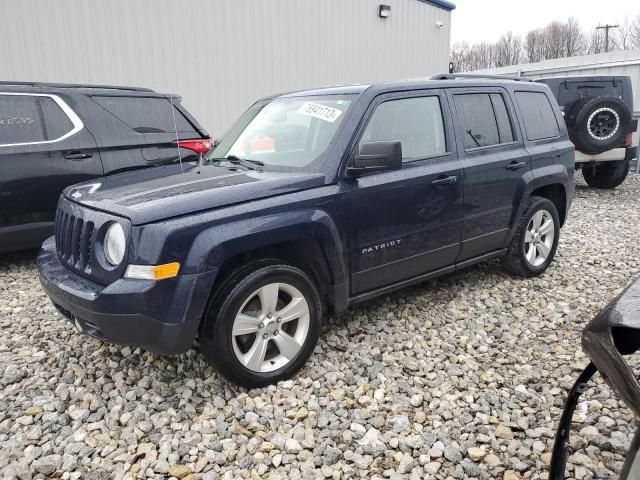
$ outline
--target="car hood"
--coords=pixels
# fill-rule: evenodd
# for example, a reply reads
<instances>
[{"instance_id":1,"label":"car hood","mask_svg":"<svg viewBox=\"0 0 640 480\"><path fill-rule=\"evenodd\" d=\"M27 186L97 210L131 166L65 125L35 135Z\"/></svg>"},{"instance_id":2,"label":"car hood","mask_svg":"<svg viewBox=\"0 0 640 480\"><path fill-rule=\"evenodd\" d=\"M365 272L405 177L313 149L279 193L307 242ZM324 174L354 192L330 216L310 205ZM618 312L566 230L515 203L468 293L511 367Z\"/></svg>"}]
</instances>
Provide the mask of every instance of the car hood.
<instances>
[{"instance_id":1,"label":"car hood","mask_svg":"<svg viewBox=\"0 0 640 480\"><path fill-rule=\"evenodd\" d=\"M191 213L316 187L324 185L325 179L324 174L312 173L277 173L235 169L209 165L204 166L192 163L183 165L171 165L118 174L71 186L64 191L64 196L71 201L99 210L113 213L129 218L133 224L142 224Z\"/></svg>"}]
</instances>

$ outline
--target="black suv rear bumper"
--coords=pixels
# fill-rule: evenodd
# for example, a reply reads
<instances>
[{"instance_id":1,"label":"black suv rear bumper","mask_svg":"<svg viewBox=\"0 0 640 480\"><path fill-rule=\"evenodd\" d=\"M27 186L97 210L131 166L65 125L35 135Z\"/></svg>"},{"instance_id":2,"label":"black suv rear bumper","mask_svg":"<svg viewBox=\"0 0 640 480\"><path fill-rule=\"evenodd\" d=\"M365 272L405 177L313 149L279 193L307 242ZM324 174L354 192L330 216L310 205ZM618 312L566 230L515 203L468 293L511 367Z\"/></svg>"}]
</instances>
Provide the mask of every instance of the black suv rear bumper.
<instances>
[{"instance_id":1,"label":"black suv rear bumper","mask_svg":"<svg viewBox=\"0 0 640 480\"><path fill-rule=\"evenodd\" d=\"M68 269L57 258L54 238L49 238L43 245L37 260L40 281L45 291L61 314L85 334L106 341L119 344L137 346L165 355L181 353L189 349L193 344L215 275L216 271L195 275L184 275L156 282L122 278L107 286L101 285L81 277Z\"/></svg>"}]
</instances>

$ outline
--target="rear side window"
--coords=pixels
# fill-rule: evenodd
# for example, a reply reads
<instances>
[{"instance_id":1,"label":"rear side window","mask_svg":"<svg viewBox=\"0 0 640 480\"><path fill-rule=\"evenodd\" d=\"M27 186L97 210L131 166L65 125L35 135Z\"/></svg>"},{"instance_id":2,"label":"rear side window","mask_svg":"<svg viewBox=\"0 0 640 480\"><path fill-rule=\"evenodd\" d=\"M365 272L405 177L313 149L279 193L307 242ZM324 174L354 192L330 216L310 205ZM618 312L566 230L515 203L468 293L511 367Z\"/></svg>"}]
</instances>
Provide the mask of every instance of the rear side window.
<instances>
[{"instance_id":1,"label":"rear side window","mask_svg":"<svg viewBox=\"0 0 640 480\"><path fill-rule=\"evenodd\" d=\"M38 97L38 99L44 122L44 132L47 140L54 140L59 138L70 132L73 128L73 124L68 117L60 107L52 98L46 97Z\"/></svg>"},{"instance_id":2,"label":"rear side window","mask_svg":"<svg viewBox=\"0 0 640 480\"><path fill-rule=\"evenodd\" d=\"M172 133L177 128L178 133L195 133L195 129L174 105L172 113L172 104L167 98L134 97L119 97L93 96L93 100L132 129L139 133ZM174 114L175 116L175 127L174 124Z\"/></svg>"},{"instance_id":3,"label":"rear side window","mask_svg":"<svg viewBox=\"0 0 640 480\"><path fill-rule=\"evenodd\" d=\"M360 140L360 144L378 141L401 141L403 161L408 161L425 158L446 153L446 145L443 118L440 102L438 96L427 96L392 100L381 103L375 110Z\"/></svg>"},{"instance_id":4,"label":"rear side window","mask_svg":"<svg viewBox=\"0 0 640 480\"><path fill-rule=\"evenodd\" d=\"M31 96L13 95L0 95L0 145L37 142L46 140L44 133L36 97Z\"/></svg>"},{"instance_id":5,"label":"rear side window","mask_svg":"<svg viewBox=\"0 0 640 480\"><path fill-rule=\"evenodd\" d=\"M458 94L454 96L456 106L464 132L464 149L470 149L508 143L513 141L513 134L509 117L502 94L474 93L472 94Z\"/></svg>"},{"instance_id":6,"label":"rear side window","mask_svg":"<svg viewBox=\"0 0 640 480\"><path fill-rule=\"evenodd\" d=\"M556 137L560 134L557 120L547 95L542 92L530 92L520 91L515 93L517 102L524 122L527 138L532 141Z\"/></svg>"}]
</instances>

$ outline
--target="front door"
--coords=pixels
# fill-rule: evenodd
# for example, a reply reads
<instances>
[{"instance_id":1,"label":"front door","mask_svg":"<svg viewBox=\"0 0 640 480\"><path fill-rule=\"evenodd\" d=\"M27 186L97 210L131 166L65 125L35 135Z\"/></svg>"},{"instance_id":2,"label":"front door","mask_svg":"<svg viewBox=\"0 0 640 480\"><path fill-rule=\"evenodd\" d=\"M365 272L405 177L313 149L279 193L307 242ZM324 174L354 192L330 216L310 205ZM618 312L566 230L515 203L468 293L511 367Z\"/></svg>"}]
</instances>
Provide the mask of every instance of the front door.
<instances>
[{"instance_id":1,"label":"front door","mask_svg":"<svg viewBox=\"0 0 640 480\"><path fill-rule=\"evenodd\" d=\"M456 156L446 100L440 92L432 90L380 96L372 108L367 124L360 136L356 151L362 144L377 141L401 141L403 156L403 164L400 170L371 173L358 178L345 180L347 209L352 223L349 247L352 295L397 283L451 265L458 254L461 231L463 169Z\"/></svg>"}]
</instances>

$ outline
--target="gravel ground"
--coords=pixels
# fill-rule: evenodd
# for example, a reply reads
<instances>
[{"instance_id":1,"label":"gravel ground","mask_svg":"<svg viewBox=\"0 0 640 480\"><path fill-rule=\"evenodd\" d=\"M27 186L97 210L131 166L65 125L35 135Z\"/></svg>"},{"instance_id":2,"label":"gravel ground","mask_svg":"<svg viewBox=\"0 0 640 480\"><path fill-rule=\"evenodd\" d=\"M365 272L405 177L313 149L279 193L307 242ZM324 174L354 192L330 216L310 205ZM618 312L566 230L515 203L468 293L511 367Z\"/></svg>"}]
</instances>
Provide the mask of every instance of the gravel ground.
<instances>
[{"instance_id":1,"label":"gravel ground","mask_svg":"<svg viewBox=\"0 0 640 480\"><path fill-rule=\"evenodd\" d=\"M569 221L562 232L557 260L543 277L531 280L513 279L492 262L372 301L349 311L327 328L314 355L294 380L251 392L226 384L194 351L171 359L134 349L106 345L79 334L57 315L38 285L33 252L0 257L0 477L102 479L175 477L181 479L286 478L545 479L554 432L567 390L587 360L579 348L580 331L586 322L640 272L638 260L640 178L635 177L614 191L592 191L579 182ZM615 478L633 429L633 416L600 381L588 393L572 443L579 450L570 457L570 476L580 479Z\"/></svg>"}]
</instances>

